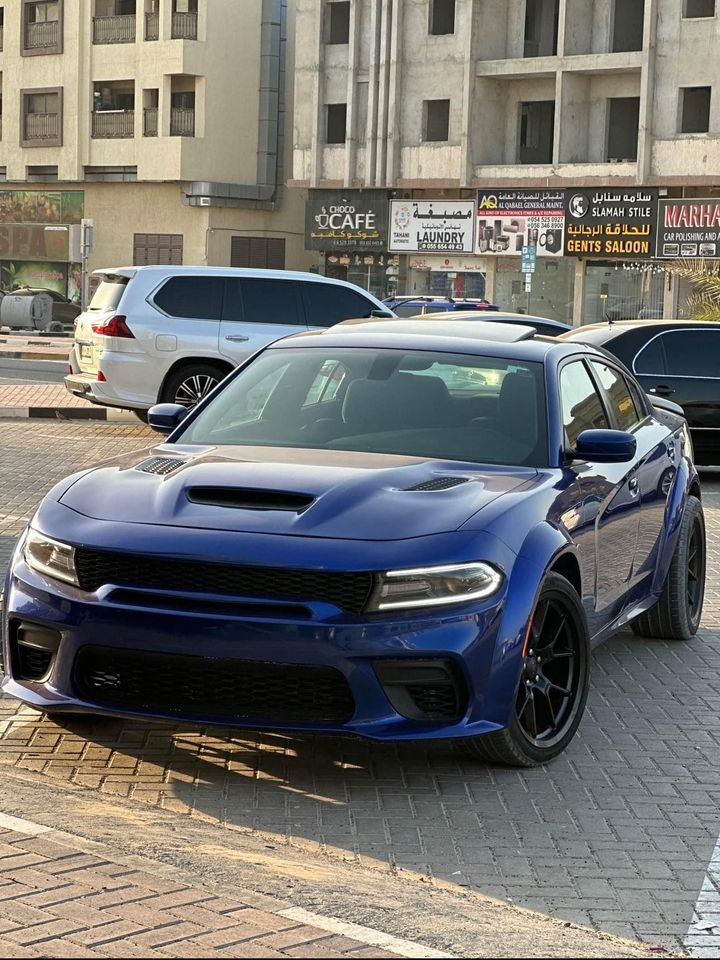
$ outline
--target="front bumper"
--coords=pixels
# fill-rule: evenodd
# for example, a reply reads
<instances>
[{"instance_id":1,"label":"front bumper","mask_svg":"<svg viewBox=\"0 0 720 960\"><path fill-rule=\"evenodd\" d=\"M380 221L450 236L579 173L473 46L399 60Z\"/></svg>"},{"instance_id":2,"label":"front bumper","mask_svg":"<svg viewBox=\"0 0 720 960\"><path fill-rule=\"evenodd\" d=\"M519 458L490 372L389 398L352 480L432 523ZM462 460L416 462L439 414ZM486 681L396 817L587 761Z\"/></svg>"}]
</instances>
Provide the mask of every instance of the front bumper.
<instances>
[{"instance_id":1,"label":"front bumper","mask_svg":"<svg viewBox=\"0 0 720 960\"><path fill-rule=\"evenodd\" d=\"M468 737L486 733L504 726L509 718L522 636L502 637L505 591L470 609L398 616L357 616L332 614L319 618L298 618L289 604L286 616L280 603L270 616L266 605L259 605L256 617L245 602L235 616L225 596L221 612L212 612L213 598L208 597L195 613L181 595L149 596L108 586L91 595L34 573L17 554L7 581L3 617L4 691L41 710L98 713L250 728L335 732L389 740ZM345 718L318 719L315 710L289 718L247 716L240 704L234 717L207 698L198 699L192 677L204 679L192 670L183 675L188 661L202 670L213 669L214 683L243 675L243 665L281 665L294 696L308 697L308 686L298 687L297 680L309 670L335 670L351 694L351 708ZM150 657L167 693L167 676L176 676L179 663L184 670L177 682L177 702L153 702L153 691L162 684L148 682L149 693L124 699L123 690L111 688L117 677L113 673L98 697L89 695L77 668L87 653L96 650L126 663ZM406 675L416 682L425 667L442 664L457 685L461 706L456 716L435 718L412 708ZM42 679L28 679L18 658L18 625L52 632L58 640ZM144 674L135 670L133 683L141 682Z\"/></svg>"}]
</instances>

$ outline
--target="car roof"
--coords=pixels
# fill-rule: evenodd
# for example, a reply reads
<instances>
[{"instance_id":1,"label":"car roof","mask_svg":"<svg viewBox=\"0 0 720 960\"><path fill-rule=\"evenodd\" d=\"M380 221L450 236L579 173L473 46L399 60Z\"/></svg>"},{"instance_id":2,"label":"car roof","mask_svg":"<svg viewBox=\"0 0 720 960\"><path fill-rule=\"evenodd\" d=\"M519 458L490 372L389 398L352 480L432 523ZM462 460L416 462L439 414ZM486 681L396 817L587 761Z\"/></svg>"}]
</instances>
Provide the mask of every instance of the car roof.
<instances>
[{"instance_id":1,"label":"car roof","mask_svg":"<svg viewBox=\"0 0 720 960\"><path fill-rule=\"evenodd\" d=\"M532 326L536 322L552 326L564 330L572 330L571 326L556 320L539 316L500 311L477 310L479 311L462 311L463 319L470 320L479 319L490 322L499 322L503 320L508 320ZM427 313L421 316L424 321L447 318L448 312Z\"/></svg>"},{"instance_id":2,"label":"car roof","mask_svg":"<svg viewBox=\"0 0 720 960\"><path fill-rule=\"evenodd\" d=\"M286 280L300 280L310 282L318 282L359 290L370 299L377 300L372 294L351 283L313 273L301 271L243 268L198 265L192 266L149 265L137 267L128 266L107 268L94 270L92 275L97 277L108 276L118 276L130 279L138 275L155 275L159 278L170 276L195 276L199 274L204 276L241 277Z\"/></svg>"},{"instance_id":3,"label":"car roof","mask_svg":"<svg viewBox=\"0 0 720 960\"><path fill-rule=\"evenodd\" d=\"M674 329L705 328L714 326L705 321L670 319L664 320L630 320L599 323L583 325L575 328L561 335L562 340L579 340L594 344L601 344L611 340L623 334L639 329L653 330L656 334L665 329L670 330Z\"/></svg>"}]
</instances>

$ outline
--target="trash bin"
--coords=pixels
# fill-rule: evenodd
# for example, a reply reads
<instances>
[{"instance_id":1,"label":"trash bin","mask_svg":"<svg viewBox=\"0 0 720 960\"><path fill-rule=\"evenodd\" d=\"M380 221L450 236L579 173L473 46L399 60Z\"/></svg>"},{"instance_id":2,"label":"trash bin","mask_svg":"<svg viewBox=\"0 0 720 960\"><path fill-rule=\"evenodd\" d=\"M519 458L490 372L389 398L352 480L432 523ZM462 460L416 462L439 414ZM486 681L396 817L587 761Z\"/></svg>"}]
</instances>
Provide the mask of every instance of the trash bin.
<instances>
[{"instance_id":1,"label":"trash bin","mask_svg":"<svg viewBox=\"0 0 720 960\"><path fill-rule=\"evenodd\" d=\"M46 332L54 329L52 314L53 302L51 297L45 293L41 293L30 296L7 293L0 303L0 326L5 326L11 329L21 329L36 330Z\"/></svg>"}]
</instances>

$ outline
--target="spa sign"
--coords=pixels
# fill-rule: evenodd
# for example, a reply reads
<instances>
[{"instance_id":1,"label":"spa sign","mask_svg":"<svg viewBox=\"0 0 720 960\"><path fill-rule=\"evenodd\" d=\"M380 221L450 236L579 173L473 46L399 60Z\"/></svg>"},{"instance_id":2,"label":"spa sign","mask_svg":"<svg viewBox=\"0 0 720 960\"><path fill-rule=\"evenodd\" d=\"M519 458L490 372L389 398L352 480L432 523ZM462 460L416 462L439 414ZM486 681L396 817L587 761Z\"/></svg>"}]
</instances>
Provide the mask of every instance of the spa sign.
<instances>
[{"instance_id":1,"label":"spa sign","mask_svg":"<svg viewBox=\"0 0 720 960\"><path fill-rule=\"evenodd\" d=\"M658 190L651 188L576 188L565 191L566 220L565 227L565 255L574 257L598 259L630 257L634 259L652 258L655 253L655 233L658 203Z\"/></svg>"},{"instance_id":2,"label":"spa sign","mask_svg":"<svg viewBox=\"0 0 720 960\"><path fill-rule=\"evenodd\" d=\"M444 253L472 253L474 248L475 205L473 201L453 200L403 200L390 202L389 249L394 252L419 253L427 252Z\"/></svg>"},{"instance_id":3,"label":"spa sign","mask_svg":"<svg viewBox=\"0 0 720 960\"><path fill-rule=\"evenodd\" d=\"M384 190L312 190L309 194L306 204L306 249L325 251L344 250L387 250L388 197Z\"/></svg>"}]
</instances>

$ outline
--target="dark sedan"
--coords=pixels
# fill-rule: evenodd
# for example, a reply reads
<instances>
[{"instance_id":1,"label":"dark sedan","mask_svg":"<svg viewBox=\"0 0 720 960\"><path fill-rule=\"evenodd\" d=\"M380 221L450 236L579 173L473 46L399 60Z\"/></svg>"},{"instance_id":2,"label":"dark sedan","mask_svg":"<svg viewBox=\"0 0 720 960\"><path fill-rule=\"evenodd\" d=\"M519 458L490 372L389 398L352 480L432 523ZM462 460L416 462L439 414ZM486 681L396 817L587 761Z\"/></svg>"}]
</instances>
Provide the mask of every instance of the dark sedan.
<instances>
[{"instance_id":1,"label":"dark sedan","mask_svg":"<svg viewBox=\"0 0 720 960\"><path fill-rule=\"evenodd\" d=\"M646 392L652 395L669 399L682 406L690 428L697 462L706 465L720 465L720 324L697 321L665 320L661 321L637 320L581 326L564 335L562 339L579 340L607 350L619 358L631 369Z\"/></svg>"}]
</instances>

